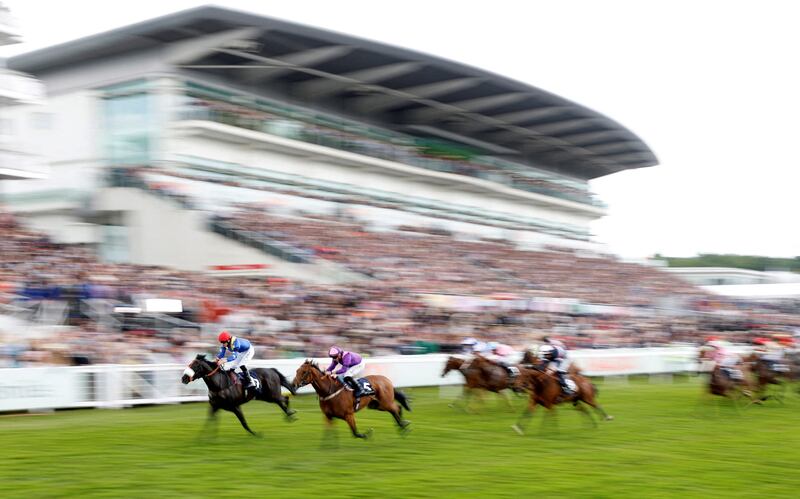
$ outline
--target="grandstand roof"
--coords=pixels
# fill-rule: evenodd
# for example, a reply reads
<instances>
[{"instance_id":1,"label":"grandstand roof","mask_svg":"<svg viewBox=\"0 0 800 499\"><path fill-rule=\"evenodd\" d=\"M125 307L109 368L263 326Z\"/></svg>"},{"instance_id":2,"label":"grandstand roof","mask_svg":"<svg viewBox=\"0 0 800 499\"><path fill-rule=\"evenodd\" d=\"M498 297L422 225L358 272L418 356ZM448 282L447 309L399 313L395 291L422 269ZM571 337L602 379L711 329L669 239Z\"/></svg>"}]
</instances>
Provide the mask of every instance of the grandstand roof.
<instances>
[{"instance_id":1,"label":"grandstand roof","mask_svg":"<svg viewBox=\"0 0 800 499\"><path fill-rule=\"evenodd\" d=\"M474 67L414 51L258 15L206 5L13 57L8 63L11 68L35 74L113 56L167 46L163 53L169 63L180 69L212 75L246 87L343 114L422 137L437 137L475 147L494 155L583 178L593 178L628 169L657 165L657 160L650 148L630 130L601 114L553 94L524 83Z\"/></svg>"}]
</instances>

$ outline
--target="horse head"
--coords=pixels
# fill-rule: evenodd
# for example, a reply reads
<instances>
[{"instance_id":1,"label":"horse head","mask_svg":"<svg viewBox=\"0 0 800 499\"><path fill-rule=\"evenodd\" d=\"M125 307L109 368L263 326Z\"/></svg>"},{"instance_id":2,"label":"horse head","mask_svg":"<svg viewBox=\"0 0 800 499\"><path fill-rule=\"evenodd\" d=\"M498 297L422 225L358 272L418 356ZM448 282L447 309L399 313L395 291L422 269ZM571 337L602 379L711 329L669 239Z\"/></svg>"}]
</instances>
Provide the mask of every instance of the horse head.
<instances>
[{"instance_id":1,"label":"horse head","mask_svg":"<svg viewBox=\"0 0 800 499\"><path fill-rule=\"evenodd\" d=\"M181 379L182 384L187 384L192 381L203 378L213 372L216 368L215 363L209 359L205 354L199 354L192 361L183 372Z\"/></svg>"},{"instance_id":2,"label":"horse head","mask_svg":"<svg viewBox=\"0 0 800 499\"><path fill-rule=\"evenodd\" d=\"M451 370L455 370L460 369L463 364L464 364L464 360L458 357L450 356L447 360L444 367L443 371L441 375L443 377L447 375Z\"/></svg>"},{"instance_id":3,"label":"horse head","mask_svg":"<svg viewBox=\"0 0 800 499\"><path fill-rule=\"evenodd\" d=\"M534 386L533 380L535 369L529 369L520 367L519 371L520 371L519 375L515 378L513 383L511 387L514 392L518 392L532 390Z\"/></svg>"},{"instance_id":4,"label":"horse head","mask_svg":"<svg viewBox=\"0 0 800 499\"><path fill-rule=\"evenodd\" d=\"M521 364L534 364L538 363L539 360L537 356L530 350L526 350L521 361Z\"/></svg>"},{"instance_id":5,"label":"horse head","mask_svg":"<svg viewBox=\"0 0 800 499\"><path fill-rule=\"evenodd\" d=\"M307 358L304 363L300 365L296 372L293 382L293 385L295 389L299 388L313 382L318 377L323 374L317 363Z\"/></svg>"}]
</instances>

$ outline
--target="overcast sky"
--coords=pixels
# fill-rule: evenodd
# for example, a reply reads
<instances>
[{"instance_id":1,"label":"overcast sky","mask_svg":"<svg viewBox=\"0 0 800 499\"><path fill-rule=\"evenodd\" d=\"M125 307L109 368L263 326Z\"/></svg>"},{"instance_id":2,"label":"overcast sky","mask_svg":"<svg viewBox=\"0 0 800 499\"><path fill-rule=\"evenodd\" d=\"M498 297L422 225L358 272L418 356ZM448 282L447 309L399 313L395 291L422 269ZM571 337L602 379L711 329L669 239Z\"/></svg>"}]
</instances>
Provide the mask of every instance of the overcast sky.
<instances>
[{"instance_id":1,"label":"overcast sky","mask_svg":"<svg viewBox=\"0 0 800 499\"><path fill-rule=\"evenodd\" d=\"M519 1L373 1L219 0L217 4L320 27L422 51L484 68L535 85L601 112L633 130L649 144L660 159L660 166L615 174L592 182L593 189L610 205L609 215L592 227L600 240L624 256L691 255L700 252L723 252L785 256L800 255L800 58L800 1ZM0 49L2 57L95 33L205 3L188 0L122 2L79 0L4 0L21 25L26 43Z\"/></svg>"}]
</instances>

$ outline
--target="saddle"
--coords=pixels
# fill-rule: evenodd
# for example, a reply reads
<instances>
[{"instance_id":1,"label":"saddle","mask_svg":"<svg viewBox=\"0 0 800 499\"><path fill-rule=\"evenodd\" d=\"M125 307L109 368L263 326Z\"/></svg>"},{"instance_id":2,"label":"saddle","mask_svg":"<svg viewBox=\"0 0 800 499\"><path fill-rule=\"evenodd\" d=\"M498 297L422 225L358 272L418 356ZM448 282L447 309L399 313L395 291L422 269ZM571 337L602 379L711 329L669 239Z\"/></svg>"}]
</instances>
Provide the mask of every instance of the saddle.
<instances>
[{"instance_id":1,"label":"saddle","mask_svg":"<svg viewBox=\"0 0 800 499\"><path fill-rule=\"evenodd\" d=\"M374 395L375 391L369 381L365 378L359 378L354 381L358 384L359 390L362 396Z\"/></svg>"},{"instance_id":2,"label":"saddle","mask_svg":"<svg viewBox=\"0 0 800 499\"><path fill-rule=\"evenodd\" d=\"M248 390L254 393L259 393L261 389L261 383L257 376L250 376L252 383ZM244 385L246 383L245 374L240 372L239 373L235 373L234 382L235 383Z\"/></svg>"},{"instance_id":3,"label":"saddle","mask_svg":"<svg viewBox=\"0 0 800 499\"><path fill-rule=\"evenodd\" d=\"M720 371L722 375L733 381L739 381L743 380L743 375L741 370L733 368L727 367L721 367Z\"/></svg>"}]
</instances>

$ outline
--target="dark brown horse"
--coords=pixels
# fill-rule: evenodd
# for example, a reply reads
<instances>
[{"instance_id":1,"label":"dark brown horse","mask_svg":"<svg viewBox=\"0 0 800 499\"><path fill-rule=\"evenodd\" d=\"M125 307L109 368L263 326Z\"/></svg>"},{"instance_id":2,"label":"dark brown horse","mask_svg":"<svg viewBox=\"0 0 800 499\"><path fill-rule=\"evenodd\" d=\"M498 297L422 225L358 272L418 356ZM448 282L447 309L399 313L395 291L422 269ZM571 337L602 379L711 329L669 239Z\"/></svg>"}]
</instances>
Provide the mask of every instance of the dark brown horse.
<instances>
[{"instance_id":1,"label":"dark brown horse","mask_svg":"<svg viewBox=\"0 0 800 499\"><path fill-rule=\"evenodd\" d=\"M517 387L525 389L529 392L529 401L528 405L517 421L512 427L519 434L524 434L524 427L533 415L536 406L540 405L551 411L558 404L565 402L570 402L587 417L596 427L596 423L589 412L582 404L589 405L602 415L605 420L613 420L612 416L608 415L602 407L596 400L598 391L592 382L587 378L583 376L575 369L571 370L570 376L577 388L573 394L569 396L563 395L561 387L556 377L545 370L537 368L523 368L515 383Z\"/></svg>"},{"instance_id":2,"label":"dark brown horse","mask_svg":"<svg viewBox=\"0 0 800 499\"><path fill-rule=\"evenodd\" d=\"M750 355L743 358L743 363L752 372L754 381L754 388L759 399L763 401L773 398L782 403L789 383L793 380L794 376L792 365L788 363L772 364L755 353L751 353ZM778 393L768 394L767 392L771 384L779 387Z\"/></svg>"},{"instance_id":3,"label":"dark brown horse","mask_svg":"<svg viewBox=\"0 0 800 499\"><path fill-rule=\"evenodd\" d=\"M245 430L252 434L256 435L248 426L240 406L253 399L275 403L283 410L288 421L293 422L295 411L289 408L289 398L281 394L281 385L294 394L296 390L276 368L261 368L251 369L250 373L258 378L261 388L258 394L246 393L242 385L236 378L236 374L229 372L223 372L217 364L204 355L198 355L188 366L181 377L182 384L186 384L197 379L202 379L208 387L210 409L206 426L212 421L216 421L216 412L221 409L234 413Z\"/></svg>"},{"instance_id":4,"label":"dark brown horse","mask_svg":"<svg viewBox=\"0 0 800 499\"><path fill-rule=\"evenodd\" d=\"M502 391L513 387L513 382L505 368L479 355L475 355L473 359L468 359L452 356L447 359L442 373L442 377L446 376L451 370L458 370L465 377L465 383L462 395L460 399L465 409L471 397L479 390L484 390L496 393L503 398L510 405L509 397Z\"/></svg>"},{"instance_id":5,"label":"dark brown horse","mask_svg":"<svg viewBox=\"0 0 800 499\"><path fill-rule=\"evenodd\" d=\"M367 438L372 430L366 434L358 432L355 420L355 400L352 392L336 380L326 375L314 361L306 360L296 371L294 382L296 388L311 384L319 397L319 404L322 411L330 428L334 418L342 419L348 423L354 437L361 438ZM402 408L411 411L407 398L401 391L395 389L390 380L384 376L378 375L371 375L366 377L373 389L373 394L362 396L358 410L364 407L377 410L391 412L402 433L407 432L410 421L402 419Z\"/></svg>"}]
</instances>

